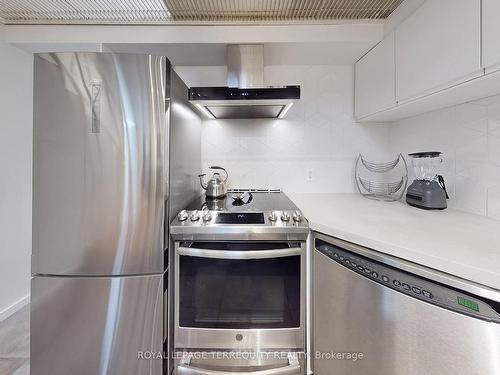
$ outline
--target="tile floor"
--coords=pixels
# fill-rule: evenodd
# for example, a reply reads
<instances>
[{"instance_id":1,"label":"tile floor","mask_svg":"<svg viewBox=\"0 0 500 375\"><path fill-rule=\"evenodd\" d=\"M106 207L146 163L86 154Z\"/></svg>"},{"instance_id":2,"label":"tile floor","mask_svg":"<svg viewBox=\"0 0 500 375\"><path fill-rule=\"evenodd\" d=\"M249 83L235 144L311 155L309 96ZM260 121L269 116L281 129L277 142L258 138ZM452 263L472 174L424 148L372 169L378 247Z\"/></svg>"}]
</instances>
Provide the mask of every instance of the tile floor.
<instances>
[{"instance_id":1,"label":"tile floor","mask_svg":"<svg viewBox=\"0 0 500 375\"><path fill-rule=\"evenodd\" d=\"M30 375L30 370L29 359L30 353L29 313L30 315L30 310L28 305L21 310L0 323L0 375Z\"/></svg>"}]
</instances>

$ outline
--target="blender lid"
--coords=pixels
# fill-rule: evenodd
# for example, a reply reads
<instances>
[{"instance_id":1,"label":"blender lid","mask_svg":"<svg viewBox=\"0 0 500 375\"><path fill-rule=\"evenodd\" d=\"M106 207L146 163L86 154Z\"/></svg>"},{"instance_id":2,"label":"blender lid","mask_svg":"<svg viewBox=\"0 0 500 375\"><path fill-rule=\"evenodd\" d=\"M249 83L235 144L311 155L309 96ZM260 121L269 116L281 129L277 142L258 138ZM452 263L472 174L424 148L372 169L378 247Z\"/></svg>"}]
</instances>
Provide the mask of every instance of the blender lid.
<instances>
[{"instance_id":1,"label":"blender lid","mask_svg":"<svg viewBox=\"0 0 500 375\"><path fill-rule=\"evenodd\" d=\"M429 151L425 152L421 152L411 153L407 155L413 158L420 158L433 157L437 157L441 155L442 154L441 152L433 151Z\"/></svg>"}]
</instances>

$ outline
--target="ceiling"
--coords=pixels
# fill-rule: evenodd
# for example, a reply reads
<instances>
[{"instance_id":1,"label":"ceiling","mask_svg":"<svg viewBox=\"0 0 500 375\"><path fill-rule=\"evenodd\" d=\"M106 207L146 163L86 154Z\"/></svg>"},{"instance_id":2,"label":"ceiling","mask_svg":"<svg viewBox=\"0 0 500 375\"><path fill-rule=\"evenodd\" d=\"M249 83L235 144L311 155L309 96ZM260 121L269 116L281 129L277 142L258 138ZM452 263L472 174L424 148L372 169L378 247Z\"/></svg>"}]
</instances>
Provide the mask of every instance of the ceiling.
<instances>
[{"instance_id":1,"label":"ceiling","mask_svg":"<svg viewBox=\"0 0 500 375\"><path fill-rule=\"evenodd\" d=\"M374 20L387 18L403 0L0 0L0 21L6 24L143 24L214 23L292 22L314 22L344 20Z\"/></svg>"}]
</instances>

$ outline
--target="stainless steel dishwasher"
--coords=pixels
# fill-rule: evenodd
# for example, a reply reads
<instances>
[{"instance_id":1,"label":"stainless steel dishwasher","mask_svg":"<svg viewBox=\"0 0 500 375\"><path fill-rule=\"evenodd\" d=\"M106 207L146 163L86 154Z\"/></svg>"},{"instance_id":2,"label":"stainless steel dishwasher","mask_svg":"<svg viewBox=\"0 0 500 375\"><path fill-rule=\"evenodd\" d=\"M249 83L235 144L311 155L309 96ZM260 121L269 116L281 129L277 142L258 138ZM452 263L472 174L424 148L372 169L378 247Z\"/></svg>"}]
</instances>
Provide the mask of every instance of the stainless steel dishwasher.
<instances>
[{"instance_id":1,"label":"stainless steel dishwasher","mask_svg":"<svg viewBox=\"0 0 500 375\"><path fill-rule=\"evenodd\" d=\"M314 375L411 375L415 374L438 375L500 375L500 291L481 286L447 274L346 242L315 233L313 257L313 336L312 361Z\"/></svg>"}]
</instances>

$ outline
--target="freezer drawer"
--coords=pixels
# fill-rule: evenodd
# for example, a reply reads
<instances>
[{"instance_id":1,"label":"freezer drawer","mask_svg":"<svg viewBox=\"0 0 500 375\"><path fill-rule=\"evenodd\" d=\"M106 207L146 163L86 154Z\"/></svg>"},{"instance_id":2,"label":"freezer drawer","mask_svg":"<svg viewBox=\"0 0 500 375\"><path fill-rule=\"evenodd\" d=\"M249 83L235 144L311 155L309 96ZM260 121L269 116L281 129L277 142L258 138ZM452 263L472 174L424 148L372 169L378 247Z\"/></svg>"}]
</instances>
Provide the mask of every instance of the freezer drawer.
<instances>
[{"instance_id":1,"label":"freezer drawer","mask_svg":"<svg viewBox=\"0 0 500 375\"><path fill-rule=\"evenodd\" d=\"M36 55L34 63L34 180L33 203L33 274L97 276L155 273L163 272L165 201L167 197L167 177L168 147L165 106L165 82L166 58L143 55L98 53L52 53Z\"/></svg>"},{"instance_id":2,"label":"freezer drawer","mask_svg":"<svg viewBox=\"0 0 500 375\"><path fill-rule=\"evenodd\" d=\"M430 302L436 300L453 308L460 292L437 283L433 285L429 280L413 278L413 274L403 274L397 269L375 263L363 264L359 257L352 257L334 249L329 257L316 248L313 253L313 365L315 375L347 374L352 375L390 375L413 374L446 375L464 374L477 375L500 375L500 324L494 321L498 316L481 300L469 302L462 313L438 306ZM431 294L422 295L424 290L414 286L419 281ZM484 315L480 318L471 315L478 314L482 310ZM409 293L403 288L410 284ZM362 266L362 271L353 271ZM335 254L340 259L334 261ZM414 280L413 285L407 280ZM470 308L470 316L466 311Z\"/></svg>"},{"instance_id":3,"label":"freezer drawer","mask_svg":"<svg viewBox=\"0 0 500 375\"><path fill-rule=\"evenodd\" d=\"M36 277L32 279L31 332L31 375L139 375L162 375L163 313L163 275L106 278L48 277ZM156 359L140 359L149 357L152 351Z\"/></svg>"}]
</instances>

